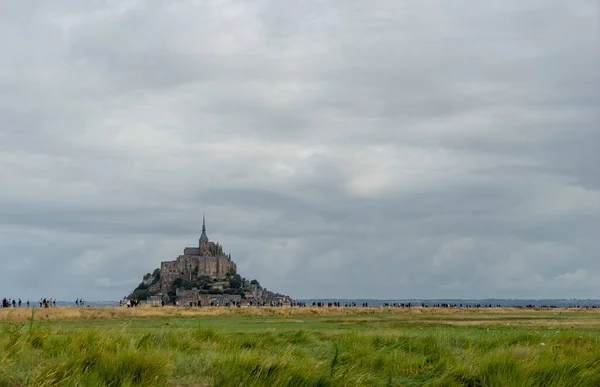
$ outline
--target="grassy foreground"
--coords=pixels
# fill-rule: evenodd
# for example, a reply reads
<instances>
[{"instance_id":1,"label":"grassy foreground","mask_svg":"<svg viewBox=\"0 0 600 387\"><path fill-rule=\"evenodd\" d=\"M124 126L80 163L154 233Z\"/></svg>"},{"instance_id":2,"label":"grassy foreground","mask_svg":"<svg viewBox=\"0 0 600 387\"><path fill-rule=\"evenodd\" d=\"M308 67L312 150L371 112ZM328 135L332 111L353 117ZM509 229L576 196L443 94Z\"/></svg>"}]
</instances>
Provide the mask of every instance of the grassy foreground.
<instances>
[{"instance_id":1,"label":"grassy foreground","mask_svg":"<svg viewBox=\"0 0 600 387\"><path fill-rule=\"evenodd\" d=\"M48 385L83 386L165 386L260 386L264 385L307 386L600 386L600 310L530 310L502 309L484 310L412 309L246 308L238 309L216 308L189 309L168 307L164 308L63 308L36 310L32 320L31 310L0 309L0 386L44 386Z\"/></svg>"}]
</instances>

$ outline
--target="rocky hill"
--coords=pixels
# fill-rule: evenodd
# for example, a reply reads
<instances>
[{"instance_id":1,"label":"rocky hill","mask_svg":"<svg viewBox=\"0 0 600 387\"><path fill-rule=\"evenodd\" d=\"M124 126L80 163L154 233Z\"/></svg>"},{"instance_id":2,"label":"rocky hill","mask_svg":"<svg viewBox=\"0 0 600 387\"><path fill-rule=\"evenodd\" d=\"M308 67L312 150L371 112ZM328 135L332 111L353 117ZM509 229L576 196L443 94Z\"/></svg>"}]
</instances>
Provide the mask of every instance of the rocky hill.
<instances>
[{"instance_id":1,"label":"rocky hill","mask_svg":"<svg viewBox=\"0 0 600 387\"><path fill-rule=\"evenodd\" d=\"M206 304L217 303L223 304L245 302L265 304L291 302L290 297L280 294L271 292L261 286L257 280L248 280L237 273L237 265L231 260L231 254L225 254L221 245L211 241L207 238L205 223L203 218L203 225L198 247L186 247L183 251L174 261L163 261L160 268L144 275L142 282L125 298L156 304L181 302L193 304L198 303Z\"/></svg>"}]
</instances>

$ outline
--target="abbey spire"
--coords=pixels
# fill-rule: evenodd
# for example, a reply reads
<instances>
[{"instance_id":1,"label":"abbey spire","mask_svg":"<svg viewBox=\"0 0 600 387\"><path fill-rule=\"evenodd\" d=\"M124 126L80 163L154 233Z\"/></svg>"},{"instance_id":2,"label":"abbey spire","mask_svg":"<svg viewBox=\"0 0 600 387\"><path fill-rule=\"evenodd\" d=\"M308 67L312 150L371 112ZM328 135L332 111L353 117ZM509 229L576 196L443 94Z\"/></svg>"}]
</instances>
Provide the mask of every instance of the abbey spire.
<instances>
[{"instance_id":1,"label":"abbey spire","mask_svg":"<svg viewBox=\"0 0 600 387\"><path fill-rule=\"evenodd\" d=\"M203 216L202 233L200 237L200 241L202 242L203 241L208 242L209 240L206 234L205 219L204 214Z\"/></svg>"}]
</instances>

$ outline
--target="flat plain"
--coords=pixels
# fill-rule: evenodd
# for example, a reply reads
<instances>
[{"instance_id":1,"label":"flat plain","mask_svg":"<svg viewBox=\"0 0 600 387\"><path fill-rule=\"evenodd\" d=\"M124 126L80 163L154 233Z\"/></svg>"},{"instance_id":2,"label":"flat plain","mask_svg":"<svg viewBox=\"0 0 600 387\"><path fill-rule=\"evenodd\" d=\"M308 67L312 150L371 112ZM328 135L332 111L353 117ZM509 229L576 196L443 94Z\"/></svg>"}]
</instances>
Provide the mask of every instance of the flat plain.
<instances>
[{"instance_id":1,"label":"flat plain","mask_svg":"<svg viewBox=\"0 0 600 387\"><path fill-rule=\"evenodd\" d=\"M157 308L81 308L60 307L45 309L0 309L0 386L126 386L130 385L215 386L422 386L600 386L600 309L514 309L510 308L470 309L438 308L180 308L171 307Z\"/></svg>"}]
</instances>

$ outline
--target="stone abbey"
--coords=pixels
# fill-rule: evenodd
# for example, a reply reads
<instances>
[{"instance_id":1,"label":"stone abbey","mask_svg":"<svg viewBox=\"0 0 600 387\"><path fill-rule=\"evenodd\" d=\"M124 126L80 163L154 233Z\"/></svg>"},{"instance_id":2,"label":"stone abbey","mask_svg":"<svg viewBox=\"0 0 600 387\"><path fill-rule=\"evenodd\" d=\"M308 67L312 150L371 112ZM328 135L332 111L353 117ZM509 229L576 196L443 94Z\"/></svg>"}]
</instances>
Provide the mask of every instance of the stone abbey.
<instances>
[{"instance_id":1,"label":"stone abbey","mask_svg":"<svg viewBox=\"0 0 600 387\"><path fill-rule=\"evenodd\" d=\"M206 224L203 216L202 231L199 241L198 247L186 247L181 255L172 261L163 261L160 266L152 274L148 273L143 277L143 281L126 298L135 300L147 305L158 306L168 304L179 304L188 306L227 305L239 305L243 301L249 305L279 305L292 303L290 297L270 291L260 285L257 280L249 280L237 274L237 266L232 260L230 254L225 254L220 244L210 241L206 233Z\"/></svg>"},{"instance_id":2,"label":"stone abbey","mask_svg":"<svg viewBox=\"0 0 600 387\"><path fill-rule=\"evenodd\" d=\"M165 261L161 262L161 292L166 294L173 281L179 278L192 282L203 276L218 277L222 278L230 274L236 274L237 270L237 266L231 259L231 255L224 254L222 246L209 240L206 233L205 219L203 218L202 232L199 240L199 247L186 247L183 252L183 255L179 255L174 261Z\"/></svg>"}]
</instances>

